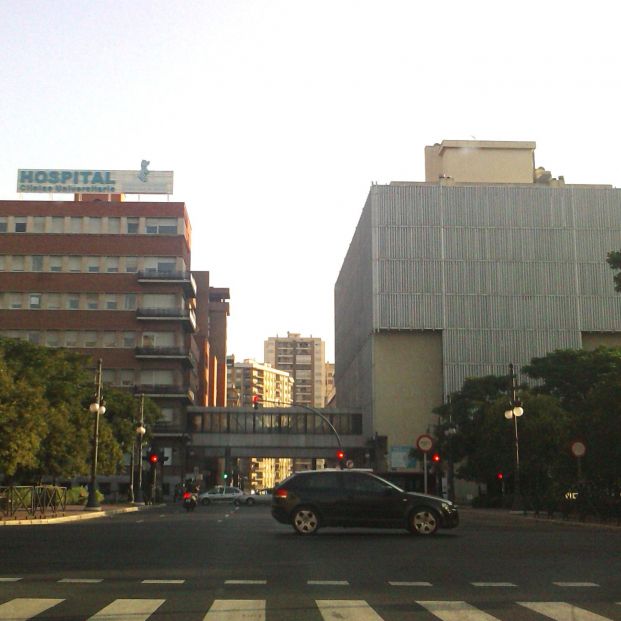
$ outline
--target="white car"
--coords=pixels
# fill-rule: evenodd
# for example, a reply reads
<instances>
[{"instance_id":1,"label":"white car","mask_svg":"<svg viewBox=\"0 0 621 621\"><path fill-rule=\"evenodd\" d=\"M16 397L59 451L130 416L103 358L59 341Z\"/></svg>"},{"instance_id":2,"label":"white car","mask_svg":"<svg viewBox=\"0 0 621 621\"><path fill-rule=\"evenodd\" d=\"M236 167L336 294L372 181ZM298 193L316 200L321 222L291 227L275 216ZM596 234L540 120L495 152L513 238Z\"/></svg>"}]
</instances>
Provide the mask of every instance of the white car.
<instances>
[{"instance_id":1,"label":"white car","mask_svg":"<svg viewBox=\"0 0 621 621\"><path fill-rule=\"evenodd\" d=\"M228 486L216 486L199 495L199 502L203 505L208 505L214 502L232 502L236 499L243 496L244 494L242 490L236 487Z\"/></svg>"},{"instance_id":2,"label":"white car","mask_svg":"<svg viewBox=\"0 0 621 621\"><path fill-rule=\"evenodd\" d=\"M245 492L233 501L235 505L245 505L249 506L257 504L271 504L272 498L272 489L263 489L261 490L253 490L251 493Z\"/></svg>"}]
</instances>

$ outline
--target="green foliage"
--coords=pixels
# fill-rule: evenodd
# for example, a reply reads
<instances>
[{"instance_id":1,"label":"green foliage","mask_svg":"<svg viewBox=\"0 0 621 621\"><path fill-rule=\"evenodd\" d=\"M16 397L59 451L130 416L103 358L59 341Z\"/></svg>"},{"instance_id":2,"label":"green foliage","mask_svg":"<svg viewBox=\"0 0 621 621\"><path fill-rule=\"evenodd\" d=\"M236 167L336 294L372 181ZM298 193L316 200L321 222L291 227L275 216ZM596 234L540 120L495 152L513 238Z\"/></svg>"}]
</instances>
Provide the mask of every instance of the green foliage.
<instances>
[{"instance_id":1,"label":"green foliage","mask_svg":"<svg viewBox=\"0 0 621 621\"><path fill-rule=\"evenodd\" d=\"M74 487L67 490L66 505L72 505L85 504L88 498L88 489L84 486L80 486L78 487ZM103 502L104 498L103 494L97 489L96 492L96 498L99 503Z\"/></svg>"},{"instance_id":2,"label":"green foliage","mask_svg":"<svg viewBox=\"0 0 621 621\"><path fill-rule=\"evenodd\" d=\"M607 257L607 261L612 270L621 270L621 251L610 251ZM621 292L621 273L615 274L613 279L614 281L615 289L617 292Z\"/></svg>"},{"instance_id":3,"label":"green foliage","mask_svg":"<svg viewBox=\"0 0 621 621\"><path fill-rule=\"evenodd\" d=\"M85 356L66 350L41 347L19 340L0 338L0 472L11 481L36 482L44 476L55 478L88 475L91 468L94 419L88 408L95 390L93 372L88 368L93 364ZM139 401L127 392L105 387L106 413L99 417L99 439L98 472L102 474L117 474L123 468L123 454L130 451L139 415ZM159 415L159 410L153 402L145 398L144 414L147 437Z\"/></svg>"}]
</instances>

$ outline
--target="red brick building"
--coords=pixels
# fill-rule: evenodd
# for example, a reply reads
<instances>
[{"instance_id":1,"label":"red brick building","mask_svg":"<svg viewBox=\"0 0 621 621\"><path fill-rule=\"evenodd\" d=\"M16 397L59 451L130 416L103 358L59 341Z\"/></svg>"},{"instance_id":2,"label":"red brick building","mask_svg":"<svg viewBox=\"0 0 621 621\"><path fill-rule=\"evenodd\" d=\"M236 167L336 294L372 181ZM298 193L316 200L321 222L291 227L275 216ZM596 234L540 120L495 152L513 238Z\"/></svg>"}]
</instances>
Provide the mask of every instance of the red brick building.
<instances>
[{"instance_id":1,"label":"red brick building","mask_svg":"<svg viewBox=\"0 0 621 621\"><path fill-rule=\"evenodd\" d=\"M89 355L94 369L97 358L103 359L103 382L147 395L159 404L165 418L155 431L155 445L169 457L164 474L169 485L180 480L194 465L188 461L186 410L187 406L226 406L226 337L229 289L210 287L209 272L191 271L191 228L184 202L124 202L117 194L112 201L98 200L98 195L75 201L0 201L0 334L51 347L75 348Z\"/></svg>"}]
</instances>

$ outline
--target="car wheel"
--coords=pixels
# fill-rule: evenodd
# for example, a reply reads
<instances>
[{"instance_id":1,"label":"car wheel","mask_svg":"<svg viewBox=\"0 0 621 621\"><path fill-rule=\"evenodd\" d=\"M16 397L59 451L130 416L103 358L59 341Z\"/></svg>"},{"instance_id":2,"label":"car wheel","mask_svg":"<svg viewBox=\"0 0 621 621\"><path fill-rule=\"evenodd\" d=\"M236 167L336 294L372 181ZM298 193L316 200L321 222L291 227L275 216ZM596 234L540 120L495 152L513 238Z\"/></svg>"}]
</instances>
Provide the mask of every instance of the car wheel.
<instances>
[{"instance_id":1,"label":"car wheel","mask_svg":"<svg viewBox=\"0 0 621 621\"><path fill-rule=\"evenodd\" d=\"M246 501L246 505L251 506L255 504L255 500L252 498L248 498Z\"/></svg>"},{"instance_id":2,"label":"car wheel","mask_svg":"<svg viewBox=\"0 0 621 621\"><path fill-rule=\"evenodd\" d=\"M294 511L292 518L292 525L296 532L301 535L310 535L316 533L320 525L320 521L317 512L313 509L309 507L300 507Z\"/></svg>"},{"instance_id":3,"label":"car wheel","mask_svg":"<svg viewBox=\"0 0 621 621\"><path fill-rule=\"evenodd\" d=\"M201 504L205 506L211 504L211 502L209 498L204 498L202 499L201 500Z\"/></svg>"},{"instance_id":4,"label":"car wheel","mask_svg":"<svg viewBox=\"0 0 621 621\"><path fill-rule=\"evenodd\" d=\"M439 517L435 510L428 507L420 507L413 510L409 517L409 529L413 534L428 536L435 534L439 526Z\"/></svg>"}]
</instances>

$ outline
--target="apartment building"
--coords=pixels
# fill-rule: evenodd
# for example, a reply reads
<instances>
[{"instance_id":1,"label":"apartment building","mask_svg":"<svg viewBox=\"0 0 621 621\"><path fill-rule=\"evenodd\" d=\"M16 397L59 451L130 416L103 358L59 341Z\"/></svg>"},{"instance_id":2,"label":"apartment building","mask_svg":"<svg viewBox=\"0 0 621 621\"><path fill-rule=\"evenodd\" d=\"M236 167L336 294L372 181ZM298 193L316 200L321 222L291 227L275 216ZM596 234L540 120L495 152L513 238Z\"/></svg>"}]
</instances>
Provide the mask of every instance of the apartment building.
<instances>
[{"instance_id":1,"label":"apartment building","mask_svg":"<svg viewBox=\"0 0 621 621\"><path fill-rule=\"evenodd\" d=\"M235 401L230 404L239 407L249 407L253 405L253 397L257 397L261 406L272 407L289 407L293 400L293 391L294 381L288 372L273 368L270 364L263 364L251 359L246 359L242 362L234 362L230 368L228 377L229 389L228 393Z\"/></svg>"},{"instance_id":2,"label":"apartment building","mask_svg":"<svg viewBox=\"0 0 621 621\"><path fill-rule=\"evenodd\" d=\"M535 142L445 141L426 148L426 181L372 186L335 286L336 399L338 407L353 407L362 410L364 433L390 463L413 446L418 436L434 429L433 409L462 387L465 377L507 374L509 362L518 368L556 349L621 345L621 296L615 292L606 254L621 247L621 191L608 185L571 185L541 167L535 168Z\"/></svg>"},{"instance_id":3,"label":"apartment building","mask_svg":"<svg viewBox=\"0 0 621 621\"><path fill-rule=\"evenodd\" d=\"M325 344L320 338L312 337L303 337L298 333L288 332L286 337L269 337L264 343L264 361L275 368L288 372L294 380L294 389L293 400L295 404L323 408L326 403L326 385Z\"/></svg>"},{"instance_id":4,"label":"apartment building","mask_svg":"<svg viewBox=\"0 0 621 621\"><path fill-rule=\"evenodd\" d=\"M122 195L93 196L84 194L73 201L0 200L0 335L47 346L73 348L88 355L94 370L96 359L103 359L103 382L154 398L162 410L163 420L155 431L154 445L169 458L165 467L166 482L170 485L184 477L187 470L186 407L192 405L226 405L226 318L228 314L228 289L210 287L208 271L191 272L191 228L184 202L135 202L122 200Z\"/></svg>"}]
</instances>

